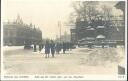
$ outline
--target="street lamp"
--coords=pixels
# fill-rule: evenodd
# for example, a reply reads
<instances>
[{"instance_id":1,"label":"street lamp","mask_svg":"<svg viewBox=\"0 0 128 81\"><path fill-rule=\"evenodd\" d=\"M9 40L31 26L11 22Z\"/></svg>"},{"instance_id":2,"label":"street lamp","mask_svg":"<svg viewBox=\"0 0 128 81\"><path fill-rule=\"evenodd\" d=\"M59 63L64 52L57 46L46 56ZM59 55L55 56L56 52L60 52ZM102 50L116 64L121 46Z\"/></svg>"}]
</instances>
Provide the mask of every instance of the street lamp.
<instances>
[{"instance_id":1,"label":"street lamp","mask_svg":"<svg viewBox=\"0 0 128 81\"><path fill-rule=\"evenodd\" d=\"M60 30L59 29L60 39L60 43L61 41L61 21L58 21L58 26Z\"/></svg>"}]
</instances>

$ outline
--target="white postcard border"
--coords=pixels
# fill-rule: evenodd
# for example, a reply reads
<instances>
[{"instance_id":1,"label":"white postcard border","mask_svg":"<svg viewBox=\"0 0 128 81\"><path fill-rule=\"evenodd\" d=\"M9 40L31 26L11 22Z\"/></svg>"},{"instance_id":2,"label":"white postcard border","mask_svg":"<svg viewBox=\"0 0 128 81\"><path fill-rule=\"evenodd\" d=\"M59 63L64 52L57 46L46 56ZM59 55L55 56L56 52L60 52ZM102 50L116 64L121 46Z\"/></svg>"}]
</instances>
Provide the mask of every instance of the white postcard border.
<instances>
[{"instance_id":1,"label":"white postcard border","mask_svg":"<svg viewBox=\"0 0 128 81\"><path fill-rule=\"evenodd\" d=\"M3 47L2 49L3 43L3 25L2 21L3 23L4 12L1 13L1 80L125 80L127 79L127 0L85 0L84 1L125 1L125 64L126 62L125 66L126 64L125 68L125 72L126 74L124 75L8 75L4 75L3 62ZM3 0L1 2L1 11L5 11L2 9L4 9ZM72 78L70 77L74 77L75 76L78 78ZM55 77L54 78L50 78L51 76ZM55 78L58 77L59 76L62 78ZM74 1L78 1L78 0L73 0ZM67 78L64 78L64 76L66 77L67 76ZM83 0L79 0L80 1L83 1ZM48 76L47 77L47 78L44 77ZM84 77L82 78L79 77ZM42 78L43 77L45 78Z\"/></svg>"}]
</instances>

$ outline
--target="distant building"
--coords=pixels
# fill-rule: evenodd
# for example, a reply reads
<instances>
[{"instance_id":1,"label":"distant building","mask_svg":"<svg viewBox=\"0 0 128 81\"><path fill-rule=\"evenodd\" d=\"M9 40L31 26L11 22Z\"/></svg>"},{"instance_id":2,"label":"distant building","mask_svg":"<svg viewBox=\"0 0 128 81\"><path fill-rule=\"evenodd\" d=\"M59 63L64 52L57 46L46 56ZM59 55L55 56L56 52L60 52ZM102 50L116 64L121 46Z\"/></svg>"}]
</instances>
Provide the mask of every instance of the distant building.
<instances>
[{"instance_id":1,"label":"distant building","mask_svg":"<svg viewBox=\"0 0 128 81\"><path fill-rule=\"evenodd\" d=\"M88 24L85 23L87 22L79 21L82 23L78 23L77 21L76 26L74 29L70 29L71 33L71 40L72 42L77 44L79 41L84 41L82 40L88 41L90 40L86 40L88 37L97 39L97 36L98 38L100 34L100 38L102 34L102 38L104 35L104 40L117 41L121 42L121 44L124 44L125 34L125 30L124 23L123 23L124 21L121 16L120 19L113 20L111 21L115 23L114 24L112 27L111 25L107 26L103 25L101 27L101 25L94 27L93 27Z\"/></svg>"},{"instance_id":2,"label":"distant building","mask_svg":"<svg viewBox=\"0 0 128 81\"><path fill-rule=\"evenodd\" d=\"M3 25L3 35L4 45L25 45L25 44L29 45L35 42L37 42L37 43L42 40L42 33L40 29L36 28L35 29L35 25L33 28L32 24L28 25L23 23L19 16L18 16L16 21L12 22L5 22Z\"/></svg>"},{"instance_id":3,"label":"distant building","mask_svg":"<svg viewBox=\"0 0 128 81\"><path fill-rule=\"evenodd\" d=\"M122 9L120 10L124 13L123 14L119 16L115 16L113 15L106 19L104 19L102 15L97 15L97 18L94 20L88 22L79 18L80 17L76 18L75 28L74 29L70 29L71 33L71 40L72 42L77 44L78 42L82 41L86 41L86 42L93 39L97 40L98 39L104 39L101 41L117 41L124 45L125 35L125 19L124 21L125 17L125 1L120 1L114 6L118 9Z\"/></svg>"}]
</instances>

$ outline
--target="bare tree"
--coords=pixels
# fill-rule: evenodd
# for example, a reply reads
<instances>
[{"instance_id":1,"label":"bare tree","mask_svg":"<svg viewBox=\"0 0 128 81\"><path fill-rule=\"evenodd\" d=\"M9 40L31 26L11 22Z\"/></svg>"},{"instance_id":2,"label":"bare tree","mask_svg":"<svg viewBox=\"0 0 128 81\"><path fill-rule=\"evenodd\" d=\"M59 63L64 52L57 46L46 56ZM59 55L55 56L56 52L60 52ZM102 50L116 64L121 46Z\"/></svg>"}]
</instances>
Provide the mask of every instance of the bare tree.
<instances>
[{"instance_id":1,"label":"bare tree","mask_svg":"<svg viewBox=\"0 0 128 81\"><path fill-rule=\"evenodd\" d=\"M98 13L97 7L98 3L98 1L92 1L94 2L90 1L76 1L72 3L72 7L74 8L75 12L74 13L76 14L75 17L80 20L83 19L83 21L89 21L89 22L93 19L95 19Z\"/></svg>"},{"instance_id":2,"label":"bare tree","mask_svg":"<svg viewBox=\"0 0 128 81\"><path fill-rule=\"evenodd\" d=\"M112 12L112 8L106 5L104 5L100 8L102 8L102 10L101 14L106 24L106 25L110 25L110 22L112 22L112 15L113 17Z\"/></svg>"}]
</instances>

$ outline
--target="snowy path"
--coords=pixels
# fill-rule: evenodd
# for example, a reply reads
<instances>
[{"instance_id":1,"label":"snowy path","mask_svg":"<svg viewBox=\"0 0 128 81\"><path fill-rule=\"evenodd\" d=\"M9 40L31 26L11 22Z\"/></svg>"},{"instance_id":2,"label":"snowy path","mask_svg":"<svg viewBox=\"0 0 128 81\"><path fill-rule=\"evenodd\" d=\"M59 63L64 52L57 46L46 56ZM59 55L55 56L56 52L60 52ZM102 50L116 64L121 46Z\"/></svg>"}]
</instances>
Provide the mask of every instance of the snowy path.
<instances>
[{"instance_id":1,"label":"snowy path","mask_svg":"<svg viewBox=\"0 0 128 81\"><path fill-rule=\"evenodd\" d=\"M55 54L55 58L53 58L51 57L46 59L44 53L34 52L32 51L34 50L25 50L22 48L17 49L13 48L16 50L5 50L4 52L4 56L5 74L117 74L117 63L114 62L112 63L108 61L107 60L104 64L103 62L99 63L102 59L94 57L99 51L100 53L102 49L99 50L99 49L100 48L96 49L78 48L71 51L69 52L71 53L61 54ZM92 54L93 54L91 58L89 58L91 53ZM99 61L96 61L97 60Z\"/></svg>"}]
</instances>

